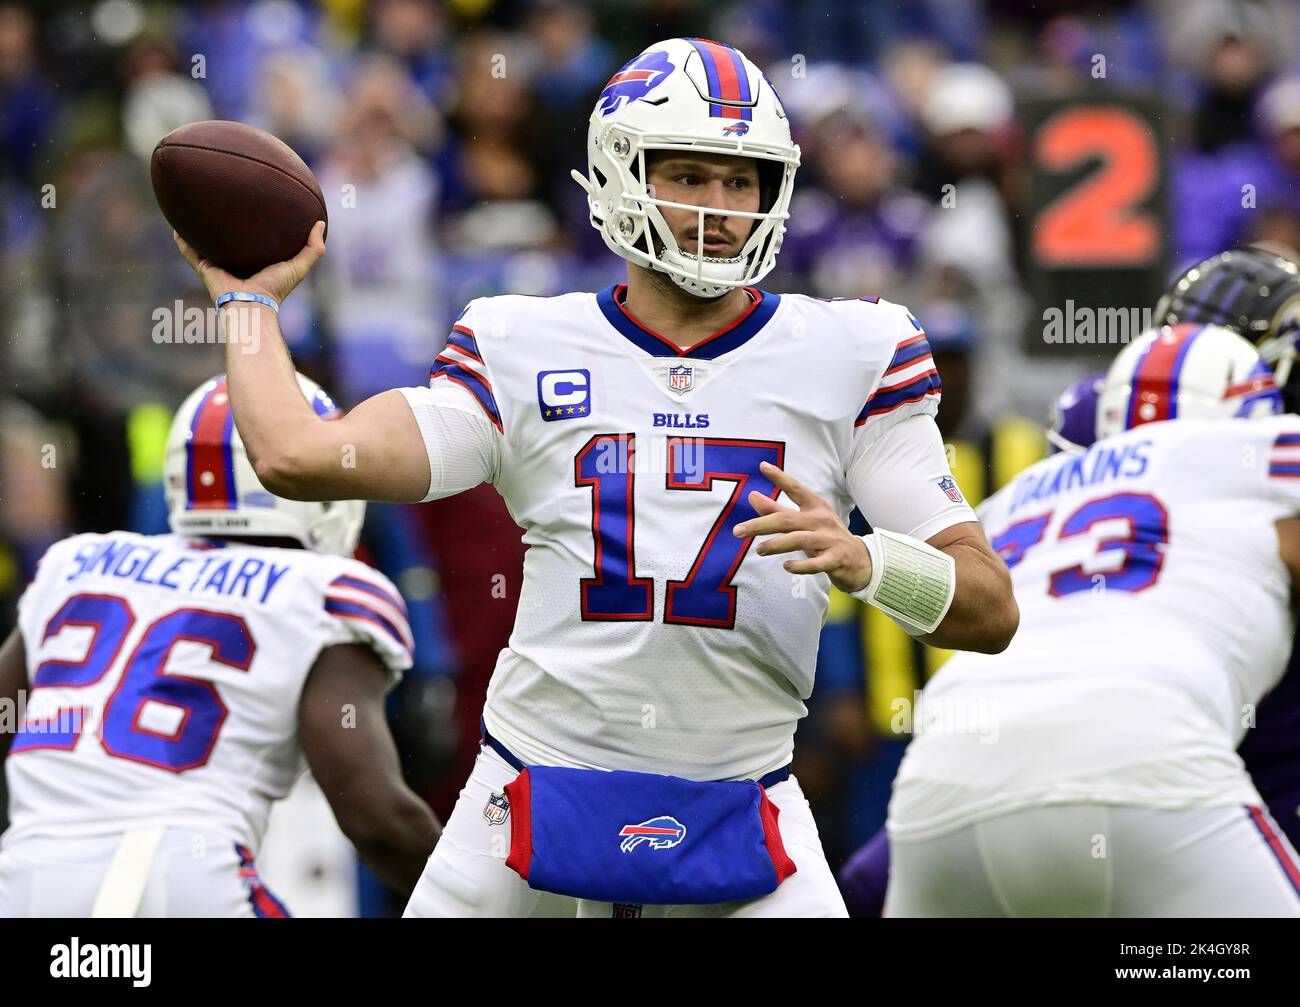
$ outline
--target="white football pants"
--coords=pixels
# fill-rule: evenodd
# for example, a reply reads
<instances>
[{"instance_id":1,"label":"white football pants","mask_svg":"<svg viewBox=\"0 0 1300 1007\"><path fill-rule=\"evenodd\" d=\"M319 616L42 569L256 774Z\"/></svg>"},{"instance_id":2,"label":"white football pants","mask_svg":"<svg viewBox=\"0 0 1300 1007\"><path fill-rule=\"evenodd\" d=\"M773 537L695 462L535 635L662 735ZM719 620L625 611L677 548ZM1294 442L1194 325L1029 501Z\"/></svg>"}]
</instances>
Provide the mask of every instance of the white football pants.
<instances>
[{"instance_id":1,"label":"white football pants","mask_svg":"<svg viewBox=\"0 0 1300 1007\"><path fill-rule=\"evenodd\" d=\"M1196 810L1167 810L1096 804L1035 807L987 819L923 841L891 840L891 865L884 915L898 917L1298 917L1300 908L1300 859L1264 809L1236 805Z\"/></svg>"},{"instance_id":2,"label":"white football pants","mask_svg":"<svg viewBox=\"0 0 1300 1007\"><path fill-rule=\"evenodd\" d=\"M127 832L80 838L34 837L6 844L0 852L0 918L27 917L281 917L289 914L261 881L249 852L227 838L187 828L134 829Z\"/></svg>"}]
</instances>

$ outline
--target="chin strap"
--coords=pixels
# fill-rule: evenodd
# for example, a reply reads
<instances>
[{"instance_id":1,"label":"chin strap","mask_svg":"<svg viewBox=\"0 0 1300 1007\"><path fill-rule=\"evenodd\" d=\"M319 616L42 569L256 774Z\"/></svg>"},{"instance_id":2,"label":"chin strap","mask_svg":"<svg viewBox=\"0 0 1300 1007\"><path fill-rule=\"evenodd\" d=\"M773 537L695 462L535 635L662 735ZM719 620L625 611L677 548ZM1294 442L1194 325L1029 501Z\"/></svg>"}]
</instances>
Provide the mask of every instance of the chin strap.
<instances>
[{"instance_id":1,"label":"chin strap","mask_svg":"<svg viewBox=\"0 0 1300 1007\"><path fill-rule=\"evenodd\" d=\"M735 288L744 275L745 265L743 258L721 259L700 258L689 253L665 249L659 256L668 264L693 273L699 270L703 276L698 279L694 276L684 276L663 270L679 287L696 296L706 299L716 298ZM698 265L702 260L703 266Z\"/></svg>"}]
</instances>

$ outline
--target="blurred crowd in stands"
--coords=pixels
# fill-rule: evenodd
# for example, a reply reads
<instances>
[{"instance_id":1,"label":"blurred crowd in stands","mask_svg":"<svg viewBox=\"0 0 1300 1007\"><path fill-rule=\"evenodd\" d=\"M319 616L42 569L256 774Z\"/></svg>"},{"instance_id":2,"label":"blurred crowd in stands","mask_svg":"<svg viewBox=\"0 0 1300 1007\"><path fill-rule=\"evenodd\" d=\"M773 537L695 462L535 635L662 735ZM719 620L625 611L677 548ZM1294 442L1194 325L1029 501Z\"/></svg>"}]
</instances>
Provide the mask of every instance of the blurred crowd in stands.
<instances>
[{"instance_id":1,"label":"blurred crowd in stands","mask_svg":"<svg viewBox=\"0 0 1300 1007\"><path fill-rule=\"evenodd\" d=\"M207 306L151 197L147 162L157 139L180 123L207 118L242 119L290 143L315 170L330 206L329 252L307 287L286 302L281 319L298 365L348 405L385 388L422 383L456 313L473 296L600 289L626 272L587 223L584 198L568 170L585 167L586 120L610 74L651 42L680 34L724 39L758 62L783 99L803 154L784 248L765 288L830 296L876 294L908 304L926 326L945 386L941 423L965 492L976 502L1044 451L1039 428L1053 396L1100 360L1044 360L1025 353L1026 169L1018 103L1029 96L1078 94L1097 86L1100 53L1106 82L1159 100L1169 156L1167 259L1171 271L1245 239L1300 250L1300 8L1288 0L587 0L238 0L166 4L105 0L83 4L0 5L0 628L13 626L13 605L47 544L76 530L166 530L159 477L168 416L190 389L221 368L221 346L158 341L157 311ZM523 545L491 487L480 490L419 508L371 507L364 548L411 600L421 661L392 711L412 776L443 816L469 768L486 681L512 621ZM814 805L833 866L877 830L907 731L896 723L899 706L942 660L838 601L828 627L811 715L800 732L797 771Z\"/></svg>"}]
</instances>

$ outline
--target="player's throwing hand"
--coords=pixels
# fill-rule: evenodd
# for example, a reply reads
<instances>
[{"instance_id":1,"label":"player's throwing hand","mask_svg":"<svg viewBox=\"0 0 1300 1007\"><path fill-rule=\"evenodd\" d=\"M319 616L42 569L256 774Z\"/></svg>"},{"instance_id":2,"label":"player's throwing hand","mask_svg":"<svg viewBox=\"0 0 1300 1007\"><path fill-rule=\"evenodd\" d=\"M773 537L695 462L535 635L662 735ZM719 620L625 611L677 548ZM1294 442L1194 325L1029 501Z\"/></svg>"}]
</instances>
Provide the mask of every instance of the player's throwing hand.
<instances>
[{"instance_id":1,"label":"player's throwing hand","mask_svg":"<svg viewBox=\"0 0 1300 1007\"><path fill-rule=\"evenodd\" d=\"M224 292L241 291L261 294L281 303L306 276L325 252L324 233L325 221L318 221L309 235L308 242L292 259L268 266L247 279L237 278L203 257L173 230L173 238L182 255L202 280L209 294L214 300Z\"/></svg>"},{"instance_id":2,"label":"player's throwing hand","mask_svg":"<svg viewBox=\"0 0 1300 1007\"><path fill-rule=\"evenodd\" d=\"M783 565L788 572L799 574L827 573L835 587L846 593L852 593L865 588L871 578L872 568L870 556L863 541L851 533L825 500L778 467L763 461L759 467L797 506L797 510L782 506L773 499L756 491L749 493L749 502L760 516L737 525L734 530L736 537L776 536L758 544L756 550L760 556L802 551L807 558L786 560Z\"/></svg>"}]
</instances>

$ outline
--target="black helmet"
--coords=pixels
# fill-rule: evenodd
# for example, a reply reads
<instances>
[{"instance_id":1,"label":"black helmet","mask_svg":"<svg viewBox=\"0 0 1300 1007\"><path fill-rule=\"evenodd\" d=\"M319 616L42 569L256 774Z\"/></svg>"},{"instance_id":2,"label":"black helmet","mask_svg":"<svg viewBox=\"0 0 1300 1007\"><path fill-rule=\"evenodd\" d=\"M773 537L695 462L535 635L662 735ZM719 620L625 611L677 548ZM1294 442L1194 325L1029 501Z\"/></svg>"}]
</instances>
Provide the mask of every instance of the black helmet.
<instances>
[{"instance_id":1,"label":"black helmet","mask_svg":"<svg viewBox=\"0 0 1300 1007\"><path fill-rule=\"evenodd\" d=\"M1294 383L1291 379L1300 331L1300 266L1288 258L1262 248L1247 246L1228 250L1205 260L1185 271L1158 301L1153 324L1208 323L1230 328L1252 342L1272 368L1289 412L1300 409L1300 368L1296 370Z\"/></svg>"}]
</instances>

